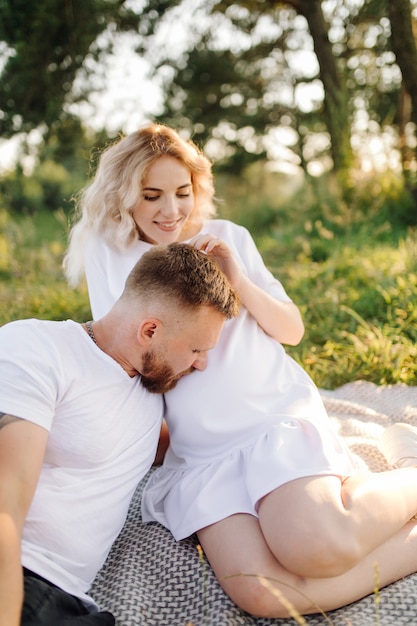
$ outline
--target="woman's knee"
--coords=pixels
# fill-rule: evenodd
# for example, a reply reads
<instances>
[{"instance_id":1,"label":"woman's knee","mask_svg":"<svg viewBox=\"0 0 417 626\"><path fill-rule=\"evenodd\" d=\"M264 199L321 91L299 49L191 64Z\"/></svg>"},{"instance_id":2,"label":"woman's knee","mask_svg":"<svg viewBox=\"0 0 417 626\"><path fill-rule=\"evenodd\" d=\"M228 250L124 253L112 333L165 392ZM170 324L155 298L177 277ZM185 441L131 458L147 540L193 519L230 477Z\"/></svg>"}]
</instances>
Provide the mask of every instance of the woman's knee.
<instances>
[{"instance_id":1,"label":"woman's knee","mask_svg":"<svg viewBox=\"0 0 417 626\"><path fill-rule=\"evenodd\" d=\"M345 508L341 499L341 480L335 476L326 476L301 479L288 483L266 496L259 504L259 522L266 542L274 557L289 571L299 576L317 578L337 576L351 569L361 557L357 528L352 515Z\"/></svg>"}]
</instances>

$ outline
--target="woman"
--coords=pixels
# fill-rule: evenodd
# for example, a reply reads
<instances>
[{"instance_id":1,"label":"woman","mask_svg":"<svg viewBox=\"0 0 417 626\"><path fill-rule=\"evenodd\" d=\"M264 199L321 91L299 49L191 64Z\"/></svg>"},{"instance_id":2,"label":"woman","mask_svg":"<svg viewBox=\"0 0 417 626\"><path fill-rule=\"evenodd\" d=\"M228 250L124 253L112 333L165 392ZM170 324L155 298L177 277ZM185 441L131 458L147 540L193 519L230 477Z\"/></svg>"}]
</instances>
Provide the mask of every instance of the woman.
<instances>
[{"instance_id":1,"label":"woman","mask_svg":"<svg viewBox=\"0 0 417 626\"><path fill-rule=\"evenodd\" d=\"M67 274L74 283L84 264L94 318L103 315L120 293L127 273L139 256L153 244L186 241L216 258L239 294L243 305L239 318L227 322L218 345L211 353L207 368L181 381L166 397L166 417L172 441L163 465L153 473L143 495L143 518L165 524L178 540L195 532L223 588L241 608L257 616L278 617L288 616L288 600L301 614L333 609L373 592L375 566L378 562L380 587L417 570L417 526L410 518L417 512L417 473L414 467L377 474L357 471L346 447L333 431L316 387L301 367L286 354L282 344L295 345L301 340L304 330L299 310L264 264L248 231L226 220L210 219L214 214L211 165L198 148L167 127L151 124L114 144L103 153L95 178L81 198L82 217L73 229L66 264ZM253 573L272 579L283 596L273 595ZM76 265L81 250L84 261Z\"/></svg>"},{"instance_id":2,"label":"woman","mask_svg":"<svg viewBox=\"0 0 417 626\"><path fill-rule=\"evenodd\" d=\"M215 214L213 199L214 190L210 163L192 143L184 140L171 128L151 124L115 143L103 152L95 177L80 195L79 206L80 218L71 231L69 248L64 261L65 273L70 284L76 285L85 271L86 275L92 312L95 319L108 311L121 292L129 270L148 248L149 244L160 243L164 244L186 240L199 232L204 222ZM159 189L162 180L164 189Z\"/></svg>"}]
</instances>

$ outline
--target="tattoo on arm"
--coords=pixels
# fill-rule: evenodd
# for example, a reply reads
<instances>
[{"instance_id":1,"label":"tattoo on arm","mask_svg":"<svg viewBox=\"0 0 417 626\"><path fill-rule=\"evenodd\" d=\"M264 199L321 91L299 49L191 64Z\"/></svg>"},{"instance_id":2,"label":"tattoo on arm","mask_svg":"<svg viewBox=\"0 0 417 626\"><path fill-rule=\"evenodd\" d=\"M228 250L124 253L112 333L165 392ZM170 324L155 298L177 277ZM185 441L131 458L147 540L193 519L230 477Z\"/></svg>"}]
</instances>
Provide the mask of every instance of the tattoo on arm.
<instances>
[{"instance_id":1,"label":"tattoo on arm","mask_svg":"<svg viewBox=\"0 0 417 626\"><path fill-rule=\"evenodd\" d=\"M15 422L20 421L23 419L0 411L0 429L11 423Z\"/></svg>"}]
</instances>

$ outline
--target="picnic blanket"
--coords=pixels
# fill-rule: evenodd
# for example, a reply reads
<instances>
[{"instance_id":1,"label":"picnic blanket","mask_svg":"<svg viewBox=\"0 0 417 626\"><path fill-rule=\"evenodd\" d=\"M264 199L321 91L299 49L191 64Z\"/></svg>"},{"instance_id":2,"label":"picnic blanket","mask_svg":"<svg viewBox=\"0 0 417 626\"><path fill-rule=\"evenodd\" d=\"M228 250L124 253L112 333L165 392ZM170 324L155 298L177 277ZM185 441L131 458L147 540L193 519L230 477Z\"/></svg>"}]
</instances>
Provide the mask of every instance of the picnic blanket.
<instances>
[{"instance_id":1,"label":"picnic blanket","mask_svg":"<svg viewBox=\"0 0 417 626\"><path fill-rule=\"evenodd\" d=\"M91 593L102 609L111 610L116 617L117 626L292 626L297 623L295 619L273 619L255 618L240 610L225 594L216 580L206 560L198 554L196 536L177 543L168 531L157 523L143 524L140 515L141 494L149 473L139 485L130 506L128 518L105 564L94 582ZM321 390L327 410L336 429L345 440L356 457L360 466L375 471L387 469L386 462L377 449L376 442L385 427L397 421L404 421L417 426L417 388L399 384L388 386L377 386L371 383L359 381L347 384L334 391ZM417 625L417 573L395 583L359 601L325 615L315 614L304 618L307 626L410 626Z\"/></svg>"}]
</instances>

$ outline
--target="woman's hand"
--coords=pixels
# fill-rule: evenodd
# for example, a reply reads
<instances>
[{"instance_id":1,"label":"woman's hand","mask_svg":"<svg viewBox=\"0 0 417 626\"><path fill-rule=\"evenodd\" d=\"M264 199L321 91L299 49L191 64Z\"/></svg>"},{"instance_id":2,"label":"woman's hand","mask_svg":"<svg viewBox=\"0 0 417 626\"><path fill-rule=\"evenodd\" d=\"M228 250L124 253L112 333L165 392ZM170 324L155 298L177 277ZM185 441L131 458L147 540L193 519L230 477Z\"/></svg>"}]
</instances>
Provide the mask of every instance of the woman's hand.
<instances>
[{"instance_id":1,"label":"woman's hand","mask_svg":"<svg viewBox=\"0 0 417 626\"><path fill-rule=\"evenodd\" d=\"M210 234L203 234L195 237L189 242L192 246L204 252L211 257L215 259L218 264L227 277L233 288L239 292L240 284L243 277L243 273L236 259L232 250L225 241Z\"/></svg>"},{"instance_id":2,"label":"woman's hand","mask_svg":"<svg viewBox=\"0 0 417 626\"><path fill-rule=\"evenodd\" d=\"M277 300L255 284L241 269L231 248L222 240L209 234L195 236L189 243L214 258L240 296L242 304L255 319L261 328L269 335L278 342L291 345L298 345L304 333L304 327L299 309L294 303Z\"/></svg>"}]
</instances>

